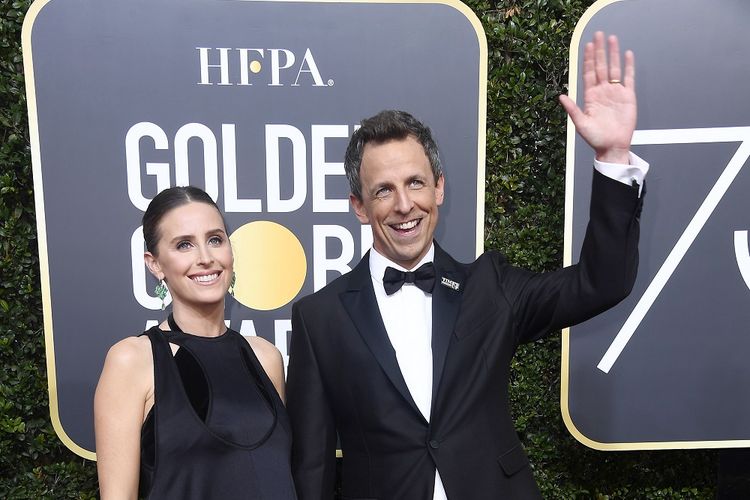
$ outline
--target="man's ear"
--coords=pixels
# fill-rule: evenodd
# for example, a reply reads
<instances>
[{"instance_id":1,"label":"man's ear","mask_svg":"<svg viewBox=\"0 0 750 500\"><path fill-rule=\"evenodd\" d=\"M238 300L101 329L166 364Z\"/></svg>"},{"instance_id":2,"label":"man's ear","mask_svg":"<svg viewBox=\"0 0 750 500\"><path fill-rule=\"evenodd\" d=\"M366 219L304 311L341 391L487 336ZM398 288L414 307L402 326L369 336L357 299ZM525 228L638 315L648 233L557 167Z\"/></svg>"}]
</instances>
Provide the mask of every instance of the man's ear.
<instances>
[{"instance_id":1,"label":"man's ear","mask_svg":"<svg viewBox=\"0 0 750 500\"><path fill-rule=\"evenodd\" d=\"M445 180L444 176L441 174L437 181L435 191L436 205L441 206L444 200Z\"/></svg>"},{"instance_id":2,"label":"man's ear","mask_svg":"<svg viewBox=\"0 0 750 500\"><path fill-rule=\"evenodd\" d=\"M151 273L157 280L161 280L164 278L164 274L162 273L160 265L158 261L154 255L150 252L144 252L144 260L145 264Z\"/></svg>"},{"instance_id":3,"label":"man's ear","mask_svg":"<svg viewBox=\"0 0 750 500\"><path fill-rule=\"evenodd\" d=\"M369 224L369 219L364 208L364 202L358 197L352 193L351 193L349 197L352 206L356 216L362 224Z\"/></svg>"}]
</instances>

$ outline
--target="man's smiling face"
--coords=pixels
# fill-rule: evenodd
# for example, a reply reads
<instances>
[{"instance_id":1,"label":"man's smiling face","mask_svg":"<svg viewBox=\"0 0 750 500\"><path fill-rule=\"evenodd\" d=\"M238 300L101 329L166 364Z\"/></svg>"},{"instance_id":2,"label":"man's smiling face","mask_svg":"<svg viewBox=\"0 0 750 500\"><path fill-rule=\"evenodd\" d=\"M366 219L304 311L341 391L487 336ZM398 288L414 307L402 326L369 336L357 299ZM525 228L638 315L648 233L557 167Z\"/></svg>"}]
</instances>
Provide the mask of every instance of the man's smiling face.
<instances>
[{"instance_id":1,"label":"man's smiling face","mask_svg":"<svg viewBox=\"0 0 750 500\"><path fill-rule=\"evenodd\" d=\"M361 199L351 194L350 199L359 220L363 223L370 224L372 229L375 249L385 257L407 269L412 269L427 252L431 244L438 219L438 206L444 202L444 179L441 175L436 182L428 159L421 144L410 135L404 140L393 140L378 144L370 143L365 146L360 169Z\"/></svg>"}]
</instances>

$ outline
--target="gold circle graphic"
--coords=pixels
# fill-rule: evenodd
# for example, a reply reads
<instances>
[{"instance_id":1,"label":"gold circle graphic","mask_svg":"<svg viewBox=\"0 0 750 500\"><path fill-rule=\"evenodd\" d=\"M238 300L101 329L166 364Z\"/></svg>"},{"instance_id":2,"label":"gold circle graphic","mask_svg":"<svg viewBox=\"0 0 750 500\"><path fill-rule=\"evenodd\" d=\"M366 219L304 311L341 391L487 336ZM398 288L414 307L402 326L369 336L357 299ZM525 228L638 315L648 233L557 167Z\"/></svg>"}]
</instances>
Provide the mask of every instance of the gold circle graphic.
<instances>
[{"instance_id":1,"label":"gold circle graphic","mask_svg":"<svg viewBox=\"0 0 750 500\"><path fill-rule=\"evenodd\" d=\"M307 269L306 257L302 245L294 234L284 226L270 221L256 221L240 226L230 237L234 253L234 268L236 275L236 283L234 293L235 299L249 308L264 311L277 309L287 304L296 297L303 285Z\"/></svg>"},{"instance_id":2,"label":"gold circle graphic","mask_svg":"<svg viewBox=\"0 0 750 500\"><path fill-rule=\"evenodd\" d=\"M256 74L260 72L261 70L261 63L258 61L252 61L249 66L249 68L251 72Z\"/></svg>"}]
</instances>

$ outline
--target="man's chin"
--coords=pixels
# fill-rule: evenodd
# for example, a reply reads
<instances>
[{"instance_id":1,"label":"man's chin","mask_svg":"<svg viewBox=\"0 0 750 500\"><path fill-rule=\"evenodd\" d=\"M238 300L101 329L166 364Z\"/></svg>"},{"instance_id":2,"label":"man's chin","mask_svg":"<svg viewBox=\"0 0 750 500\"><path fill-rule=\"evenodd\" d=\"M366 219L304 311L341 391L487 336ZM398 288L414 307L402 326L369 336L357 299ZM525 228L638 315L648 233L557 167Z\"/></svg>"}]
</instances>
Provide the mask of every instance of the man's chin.
<instances>
[{"instance_id":1,"label":"man's chin","mask_svg":"<svg viewBox=\"0 0 750 500\"><path fill-rule=\"evenodd\" d=\"M427 248L417 252L401 252L396 256L387 257L394 262L409 270L415 266L423 257L427 252Z\"/></svg>"}]
</instances>

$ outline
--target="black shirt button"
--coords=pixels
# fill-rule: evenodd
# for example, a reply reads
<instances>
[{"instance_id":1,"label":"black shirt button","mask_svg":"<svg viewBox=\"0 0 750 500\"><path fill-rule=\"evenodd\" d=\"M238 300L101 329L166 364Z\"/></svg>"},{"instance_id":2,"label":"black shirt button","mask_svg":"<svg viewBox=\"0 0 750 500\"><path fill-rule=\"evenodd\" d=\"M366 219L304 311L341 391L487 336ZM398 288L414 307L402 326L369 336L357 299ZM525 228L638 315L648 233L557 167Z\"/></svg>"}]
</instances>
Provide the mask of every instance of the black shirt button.
<instances>
[{"instance_id":1,"label":"black shirt button","mask_svg":"<svg viewBox=\"0 0 750 500\"><path fill-rule=\"evenodd\" d=\"M434 439L429 441L429 446L434 449L438 449L440 445L440 444L436 439L435 441Z\"/></svg>"}]
</instances>

